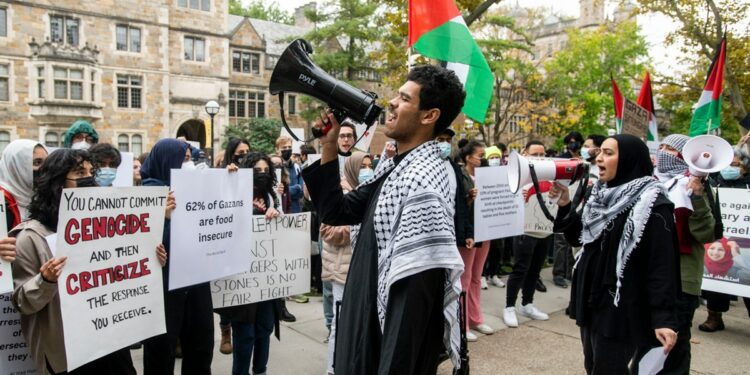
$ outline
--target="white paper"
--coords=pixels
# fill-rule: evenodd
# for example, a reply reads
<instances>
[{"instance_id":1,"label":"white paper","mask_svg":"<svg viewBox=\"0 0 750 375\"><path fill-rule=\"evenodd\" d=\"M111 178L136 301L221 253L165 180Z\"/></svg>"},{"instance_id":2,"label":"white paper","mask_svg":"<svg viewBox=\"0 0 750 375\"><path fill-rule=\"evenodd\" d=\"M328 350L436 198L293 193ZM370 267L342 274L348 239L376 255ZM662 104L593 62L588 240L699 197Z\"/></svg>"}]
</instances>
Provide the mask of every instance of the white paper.
<instances>
[{"instance_id":1,"label":"white paper","mask_svg":"<svg viewBox=\"0 0 750 375\"><path fill-rule=\"evenodd\" d=\"M478 242L521 235L524 230L524 212L523 197L519 194L513 194L508 186L508 166L489 167L476 168L475 183L478 193L474 205L474 240Z\"/></svg>"},{"instance_id":2,"label":"white paper","mask_svg":"<svg viewBox=\"0 0 750 375\"><path fill-rule=\"evenodd\" d=\"M212 281L211 285L213 304L214 308L242 305L261 301L306 293L310 291L310 233L311 217L309 212L300 214L282 215L267 222L263 216L253 216L251 227L253 235L252 245L243 248L251 254L251 260L247 267L250 271L227 278Z\"/></svg>"},{"instance_id":3,"label":"white paper","mask_svg":"<svg viewBox=\"0 0 750 375\"><path fill-rule=\"evenodd\" d=\"M45 239L47 243L51 253L53 257L56 256L57 246L57 233L53 233L45 237Z\"/></svg>"},{"instance_id":4,"label":"white paper","mask_svg":"<svg viewBox=\"0 0 750 375\"><path fill-rule=\"evenodd\" d=\"M0 295L0 344L0 373L11 375L26 375L37 374L36 365L30 355L29 349L21 330L20 315L11 302L11 293Z\"/></svg>"},{"instance_id":5,"label":"white paper","mask_svg":"<svg viewBox=\"0 0 750 375\"><path fill-rule=\"evenodd\" d=\"M310 165L319 160L320 160L321 156L321 154L308 154L307 157L307 164Z\"/></svg>"},{"instance_id":6,"label":"white paper","mask_svg":"<svg viewBox=\"0 0 750 375\"><path fill-rule=\"evenodd\" d=\"M118 167L116 173L116 177L113 183L113 187L128 187L133 186L133 176L134 158L134 154L130 152L121 152L121 163Z\"/></svg>"},{"instance_id":7,"label":"white paper","mask_svg":"<svg viewBox=\"0 0 750 375\"><path fill-rule=\"evenodd\" d=\"M664 352L664 348L660 346L652 349L644 355L641 359L639 363L638 370L639 375L654 375L663 369L667 356Z\"/></svg>"},{"instance_id":8,"label":"white paper","mask_svg":"<svg viewBox=\"0 0 750 375\"><path fill-rule=\"evenodd\" d=\"M679 176L667 181L664 185L669 189L668 194L669 198L675 206L675 209L680 208L686 208L692 211L693 208L690 196L688 194L688 190L687 186L689 181L689 178L685 176Z\"/></svg>"},{"instance_id":9,"label":"white paper","mask_svg":"<svg viewBox=\"0 0 750 375\"><path fill-rule=\"evenodd\" d=\"M303 140L305 139L305 129L303 128L296 128L292 127L291 130L298 139ZM294 137L287 131L286 127L282 127L280 131L280 136L285 136L290 138L294 141Z\"/></svg>"},{"instance_id":10,"label":"white paper","mask_svg":"<svg viewBox=\"0 0 750 375\"><path fill-rule=\"evenodd\" d=\"M169 290L172 290L221 278L248 271L250 262L250 254L247 250L248 244L252 243L252 235L248 227L252 217L253 179L252 169L240 169L236 172L228 172L223 169L189 170L173 169L171 176L172 186L177 206L171 217Z\"/></svg>"},{"instance_id":11,"label":"white paper","mask_svg":"<svg viewBox=\"0 0 750 375\"><path fill-rule=\"evenodd\" d=\"M57 231L57 256L67 256L66 263L58 280L58 284L67 362L69 371L134 343L166 332L163 293L162 269L156 256L156 246L162 242L168 188L164 187L94 187L86 188L63 189Z\"/></svg>"},{"instance_id":12,"label":"white paper","mask_svg":"<svg viewBox=\"0 0 750 375\"><path fill-rule=\"evenodd\" d=\"M362 138L355 146L356 149L362 150L369 153L370 146L374 138L375 133L376 129L376 125L374 125L368 129L366 125L357 123L355 126L357 136Z\"/></svg>"},{"instance_id":13,"label":"white paper","mask_svg":"<svg viewBox=\"0 0 750 375\"><path fill-rule=\"evenodd\" d=\"M521 188L518 194L523 197L523 192L529 192L524 202L524 234L539 237L543 237L552 234L554 223L548 219L543 212L540 204L533 189L533 183ZM550 181L539 181L543 204L545 204L551 215L556 216L558 208L556 202L550 202L548 196L548 192L552 185ZM571 184L571 195L575 191Z\"/></svg>"},{"instance_id":14,"label":"white paper","mask_svg":"<svg viewBox=\"0 0 750 375\"><path fill-rule=\"evenodd\" d=\"M5 261L0 258L0 294L11 292L13 289L13 281L11 267L11 263ZM3 194L0 194L0 239L7 237L7 223L5 201Z\"/></svg>"}]
</instances>

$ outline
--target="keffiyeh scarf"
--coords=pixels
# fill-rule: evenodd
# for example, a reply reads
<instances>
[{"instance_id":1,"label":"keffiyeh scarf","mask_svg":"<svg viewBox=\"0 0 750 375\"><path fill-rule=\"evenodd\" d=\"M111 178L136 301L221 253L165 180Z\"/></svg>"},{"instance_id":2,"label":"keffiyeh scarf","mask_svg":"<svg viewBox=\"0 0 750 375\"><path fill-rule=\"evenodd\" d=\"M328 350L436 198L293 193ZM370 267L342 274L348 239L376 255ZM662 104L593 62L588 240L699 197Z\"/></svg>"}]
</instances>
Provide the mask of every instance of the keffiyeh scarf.
<instances>
[{"instance_id":1,"label":"keffiyeh scarf","mask_svg":"<svg viewBox=\"0 0 750 375\"><path fill-rule=\"evenodd\" d=\"M651 176L639 178L615 187L607 188L603 182L599 181L593 187L590 198L584 208L582 216L583 229L581 236L581 243L585 245L593 242L600 237L605 228L617 217L626 210L631 209L624 225L618 247L616 272L617 280L617 289L614 300L614 306L618 305L620 297L620 290L626 264L632 252L639 242L655 201L659 195L667 196L664 186Z\"/></svg>"},{"instance_id":2,"label":"keffiyeh scarf","mask_svg":"<svg viewBox=\"0 0 750 375\"><path fill-rule=\"evenodd\" d=\"M383 184L373 218L378 250L377 310L381 331L383 330L390 288L397 281L430 269L446 268L443 310L445 320L444 339L445 348L449 348L454 367L459 368L460 326L458 316L458 298L461 291L460 277L463 272L464 265L456 246L455 231L453 220L455 207L455 190L450 188L448 162L440 158L440 149L435 141L429 141L412 150L396 165L393 158L381 159L373 177L361 185L370 184L390 172ZM353 228L352 241L354 248L358 230Z\"/></svg>"}]
</instances>

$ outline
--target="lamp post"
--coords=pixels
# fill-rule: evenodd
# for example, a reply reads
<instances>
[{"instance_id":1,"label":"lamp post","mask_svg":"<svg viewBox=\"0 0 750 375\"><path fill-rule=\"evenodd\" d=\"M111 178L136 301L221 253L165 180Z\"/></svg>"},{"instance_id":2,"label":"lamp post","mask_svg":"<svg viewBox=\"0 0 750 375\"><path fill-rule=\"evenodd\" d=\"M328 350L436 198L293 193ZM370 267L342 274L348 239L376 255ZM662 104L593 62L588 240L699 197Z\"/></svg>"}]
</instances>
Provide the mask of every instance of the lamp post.
<instances>
[{"instance_id":1,"label":"lamp post","mask_svg":"<svg viewBox=\"0 0 750 375\"><path fill-rule=\"evenodd\" d=\"M211 164L215 166L215 152L214 139L215 139L214 135L215 129L214 118L216 114L220 111L220 107L218 103L213 100L209 100L205 105L205 109L206 113L210 116L211 122L211 149L210 153L211 157Z\"/></svg>"}]
</instances>

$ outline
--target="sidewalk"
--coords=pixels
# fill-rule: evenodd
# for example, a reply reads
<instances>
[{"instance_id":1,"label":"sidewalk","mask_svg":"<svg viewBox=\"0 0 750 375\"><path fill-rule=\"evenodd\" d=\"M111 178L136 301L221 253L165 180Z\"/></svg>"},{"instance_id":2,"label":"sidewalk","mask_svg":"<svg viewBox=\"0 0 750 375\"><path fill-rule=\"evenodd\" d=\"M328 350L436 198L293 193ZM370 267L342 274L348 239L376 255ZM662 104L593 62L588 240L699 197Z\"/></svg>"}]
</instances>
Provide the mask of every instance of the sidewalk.
<instances>
[{"instance_id":1,"label":"sidewalk","mask_svg":"<svg viewBox=\"0 0 750 375\"><path fill-rule=\"evenodd\" d=\"M491 287L483 292L482 303L486 323L499 331L489 337L478 334L479 340L469 346L472 375L525 374L584 374L578 328L563 312L567 304L570 289L557 288L552 282L551 269L543 270L542 277L548 289L547 293L536 293L534 304L541 310L550 314L550 320L542 322L529 320L519 315L520 328L514 329L506 328L502 322L502 309L505 303L505 288ZM322 312L322 298L311 298L308 304L287 303L288 308L298 318L296 323L282 323L281 342L272 337L271 351L268 374L323 375L326 369L326 344L322 342L327 333ZM696 313L693 331L693 351L692 374L746 374L750 372L745 358L750 348L750 322L742 302L734 304L725 318L726 331L709 334L698 331L697 325L705 320L707 310L702 306ZM218 353L219 339L218 318L216 318L216 341L212 372L217 375L231 374L232 356ZM142 374L142 350L136 350L132 352L136 369ZM438 374L449 375L453 372L449 363L443 363ZM175 373L179 375L179 359Z\"/></svg>"}]
</instances>

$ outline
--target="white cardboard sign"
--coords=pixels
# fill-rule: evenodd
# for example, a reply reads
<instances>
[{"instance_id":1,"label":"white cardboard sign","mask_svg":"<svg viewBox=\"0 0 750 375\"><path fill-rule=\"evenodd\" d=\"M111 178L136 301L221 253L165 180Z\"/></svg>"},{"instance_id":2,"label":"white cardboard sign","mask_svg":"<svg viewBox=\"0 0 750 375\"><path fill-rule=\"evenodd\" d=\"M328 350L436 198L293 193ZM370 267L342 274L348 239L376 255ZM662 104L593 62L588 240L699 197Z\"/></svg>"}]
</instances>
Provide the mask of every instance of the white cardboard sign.
<instances>
[{"instance_id":1,"label":"white cardboard sign","mask_svg":"<svg viewBox=\"0 0 750 375\"><path fill-rule=\"evenodd\" d=\"M253 216L251 223L253 238L249 247L251 259L245 268L249 268L248 272L217 280L211 282L212 297L214 308L236 306L305 293L310 291L310 232L311 218L310 213L281 215L270 221L266 221L264 216ZM243 248L248 251L248 245Z\"/></svg>"},{"instance_id":2,"label":"white cardboard sign","mask_svg":"<svg viewBox=\"0 0 750 375\"><path fill-rule=\"evenodd\" d=\"M509 189L507 166L489 167L477 168L475 172L475 185L477 189L477 197L474 203L474 240L478 242L521 235L524 230L524 222L523 218L524 212L523 197L519 194L513 194Z\"/></svg>"},{"instance_id":3,"label":"white cardboard sign","mask_svg":"<svg viewBox=\"0 0 750 375\"><path fill-rule=\"evenodd\" d=\"M545 237L553 233L553 229L554 223L546 218L542 210L540 203L535 194L535 191L532 184L523 187L522 191L528 193L524 200L524 234L536 237ZM551 215L555 216L558 208L557 203L548 198L548 193L553 183L547 181L539 181L543 204L545 204ZM571 194L576 190L571 187ZM523 197L525 194L519 194Z\"/></svg>"},{"instance_id":4,"label":"white cardboard sign","mask_svg":"<svg viewBox=\"0 0 750 375\"><path fill-rule=\"evenodd\" d=\"M223 169L187 170L173 168L171 176L172 186L177 206L171 217L170 242L172 250L170 256L169 289L173 290L229 276L247 271L251 259L247 247L252 241L252 233L247 229L252 217L253 174L251 169L242 169L230 173Z\"/></svg>"},{"instance_id":5,"label":"white cardboard sign","mask_svg":"<svg viewBox=\"0 0 750 375\"><path fill-rule=\"evenodd\" d=\"M11 375L26 375L37 374L36 366L30 354L29 349L21 330L20 315L11 302L11 293L0 295L0 373Z\"/></svg>"},{"instance_id":6,"label":"white cardboard sign","mask_svg":"<svg viewBox=\"0 0 750 375\"><path fill-rule=\"evenodd\" d=\"M0 294L11 292L13 289L13 282L10 263L0 259ZM5 201L3 194L0 194L0 238L4 238L7 237L7 223Z\"/></svg>"},{"instance_id":7,"label":"white cardboard sign","mask_svg":"<svg viewBox=\"0 0 750 375\"><path fill-rule=\"evenodd\" d=\"M133 186L133 176L134 158L134 154L130 152L121 152L121 163L118 167L116 173L116 177L113 182L113 186L118 187L128 187Z\"/></svg>"},{"instance_id":8,"label":"white cardboard sign","mask_svg":"<svg viewBox=\"0 0 750 375\"><path fill-rule=\"evenodd\" d=\"M164 187L146 187L114 188L94 187L63 190L60 206L56 255L68 258L58 280L68 371L139 341L166 332L163 293L162 269L156 256L156 247L162 240L168 188Z\"/></svg>"}]
</instances>

